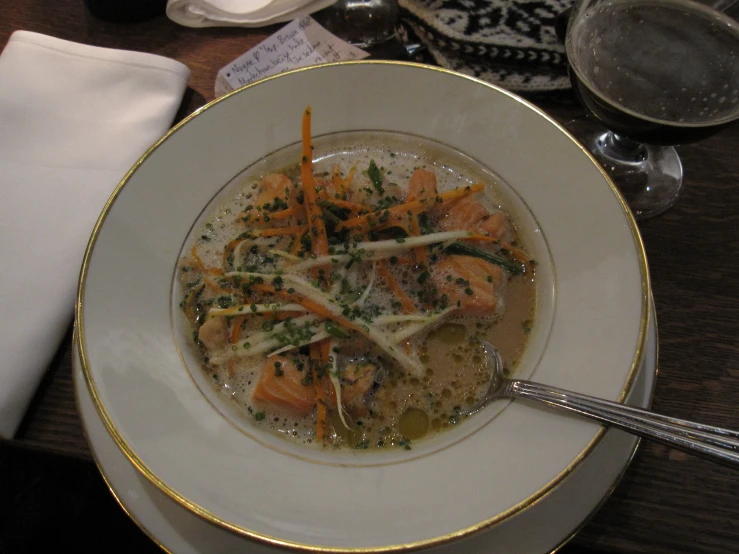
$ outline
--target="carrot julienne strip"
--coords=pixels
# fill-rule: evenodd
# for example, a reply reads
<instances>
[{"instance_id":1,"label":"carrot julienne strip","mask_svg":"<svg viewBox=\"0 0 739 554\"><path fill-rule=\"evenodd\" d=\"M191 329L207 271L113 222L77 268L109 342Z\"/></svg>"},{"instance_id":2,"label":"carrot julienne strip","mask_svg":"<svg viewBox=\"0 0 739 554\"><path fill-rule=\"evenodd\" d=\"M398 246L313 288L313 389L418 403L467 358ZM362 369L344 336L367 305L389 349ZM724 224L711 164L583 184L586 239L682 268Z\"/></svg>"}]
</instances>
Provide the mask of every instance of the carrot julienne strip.
<instances>
[{"instance_id":1,"label":"carrot julienne strip","mask_svg":"<svg viewBox=\"0 0 739 554\"><path fill-rule=\"evenodd\" d=\"M348 209L356 213L362 210L370 211L368 207L362 204L335 198L325 193L320 193L319 196L322 199L334 204L338 207Z\"/></svg>"},{"instance_id":2,"label":"carrot julienne strip","mask_svg":"<svg viewBox=\"0 0 739 554\"><path fill-rule=\"evenodd\" d=\"M226 294L235 294L240 295L239 291L236 291L230 288L222 286L208 277L204 279L207 287L211 290L215 292L220 292Z\"/></svg>"},{"instance_id":3,"label":"carrot julienne strip","mask_svg":"<svg viewBox=\"0 0 739 554\"><path fill-rule=\"evenodd\" d=\"M345 194L345 188L344 179L342 178L340 168L338 164L335 164L332 169L332 181L335 189L341 194Z\"/></svg>"},{"instance_id":4,"label":"carrot julienne strip","mask_svg":"<svg viewBox=\"0 0 739 554\"><path fill-rule=\"evenodd\" d=\"M322 349L319 343L312 343L309 347L309 358L316 395L317 418L316 421L316 441L323 442L325 434L325 430L327 417L326 398L325 390L322 381L319 377L317 367L322 364Z\"/></svg>"},{"instance_id":5,"label":"carrot julienne strip","mask_svg":"<svg viewBox=\"0 0 739 554\"><path fill-rule=\"evenodd\" d=\"M313 252L318 255L325 255L328 251L328 240L325 226L320 209L317 204L317 192L315 187L313 171L311 135L311 110L308 106L304 112L302 122L302 145L301 176L304 199L304 205L307 214L309 230L312 238Z\"/></svg>"},{"instance_id":6,"label":"carrot julienne strip","mask_svg":"<svg viewBox=\"0 0 739 554\"><path fill-rule=\"evenodd\" d=\"M411 236L420 236L421 232L419 223L418 218L416 214L412 213L410 216L410 224L409 226L411 233L408 234ZM428 263L426 250L424 246L419 246L414 249L414 254L417 261L427 267Z\"/></svg>"},{"instance_id":7,"label":"carrot julienne strip","mask_svg":"<svg viewBox=\"0 0 739 554\"><path fill-rule=\"evenodd\" d=\"M394 225L410 212L417 214L436 206L456 200L469 194L484 190L484 185L476 184L445 192L429 199L415 200L383 210L349 219L337 226L337 230L348 228L361 228L366 231L373 230L380 230ZM381 221L385 218L389 221Z\"/></svg>"},{"instance_id":8,"label":"carrot julienne strip","mask_svg":"<svg viewBox=\"0 0 739 554\"><path fill-rule=\"evenodd\" d=\"M323 408L324 406L324 416L323 427L325 433L326 427L326 423L328 392L328 387L330 382L326 374L326 368L320 382L320 388L322 389L324 401ZM320 347L321 364L324 368L328 367L330 354L330 339L325 339L317 343Z\"/></svg>"},{"instance_id":9,"label":"carrot julienne strip","mask_svg":"<svg viewBox=\"0 0 739 554\"><path fill-rule=\"evenodd\" d=\"M230 343L233 344L239 341L241 333L243 323L247 317L244 315L234 317L231 323L230 332Z\"/></svg>"},{"instance_id":10,"label":"carrot julienne strip","mask_svg":"<svg viewBox=\"0 0 739 554\"><path fill-rule=\"evenodd\" d=\"M254 231L254 235L261 237L265 237L280 236L300 234L301 236L307 231L306 227L299 226L301 227L287 227L267 229L263 229Z\"/></svg>"},{"instance_id":11,"label":"carrot julienne strip","mask_svg":"<svg viewBox=\"0 0 739 554\"><path fill-rule=\"evenodd\" d=\"M196 267L199 272L209 275L222 276L224 272L222 269L216 268L211 268L206 266L198 254L195 246L193 246L190 251L191 256L195 262Z\"/></svg>"},{"instance_id":12,"label":"carrot julienne strip","mask_svg":"<svg viewBox=\"0 0 739 554\"><path fill-rule=\"evenodd\" d=\"M297 255L300 250L301 245L301 241L307 230L305 230L298 234L292 244L289 253L293 255Z\"/></svg>"},{"instance_id":13,"label":"carrot julienne strip","mask_svg":"<svg viewBox=\"0 0 739 554\"><path fill-rule=\"evenodd\" d=\"M290 293L283 289L277 290L272 285L252 284L250 288L256 291L271 294L289 299L290 301L301 305L311 312L333 321L345 327L360 332L364 332L357 325L346 319L338 317L324 308L318 303L298 293Z\"/></svg>"},{"instance_id":14,"label":"carrot julienne strip","mask_svg":"<svg viewBox=\"0 0 739 554\"><path fill-rule=\"evenodd\" d=\"M338 164L336 164L333 169L332 174L332 180L336 189L342 194L346 194L346 189L350 186L353 181L354 175L356 170L355 166L351 167L348 175L346 178L342 178Z\"/></svg>"},{"instance_id":15,"label":"carrot julienne strip","mask_svg":"<svg viewBox=\"0 0 739 554\"><path fill-rule=\"evenodd\" d=\"M501 248L506 250L510 253L513 258L523 263L528 264L531 262L531 258L523 251L507 243L503 242L498 242Z\"/></svg>"},{"instance_id":16,"label":"carrot julienne strip","mask_svg":"<svg viewBox=\"0 0 739 554\"><path fill-rule=\"evenodd\" d=\"M241 237L237 237L226 244L224 248L223 261L224 267L229 267L228 260L232 257L235 250L239 243L243 240Z\"/></svg>"},{"instance_id":17,"label":"carrot julienne strip","mask_svg":"<svg viewBox=\"0 0 739 554\"><path fill-rule=\"evenodd\" d=\"M198 269L202 269L204 266L202 260L197 252L196 246L195 245L191 248L190 253L191 257L193 258L198 266Z\"/></svg>"},{"instance_id":18,"label":"carrot julienne strip","mask_svg":"<svg viewBox=\"0 0 739 554\"><path fill-rule=\"evenodd\" d=\"M476 240L484 242L495 243L500 243L500 241L496 238L485 235L475 234L471 234L468 238L468 240Z\"/></svg>"},{"instance_id":19,"label":"carrot julienne strip","mask_svg":"<svg viewBox=\"0 0 739 554\"><path fill-rule=\"evenodd\" d=\"M263 221L276 221L299 215L303 212L304 208L301 206L295 206L297 207L290 208L275 212L266 214L260 214L255 217L253 221L256 223ZM265 218L266 215L268 219Z\"/></svg>"},{"instance_id":20,"label":"carrot julienne strip","mask_svg":"<svg viewBox=\"0 0 739 554\"><path fill-rule=\"evenodd\" d=\"M232 321L230 329L230 333L229 340L230 344L234 344L239 341L243 322L245 321L245 316L236 316ZM229 377L234 377L234 365L235 361L232 359L230 359L227 364L227 370Z\"/></svg>"},{"instance_id":21,"label":"carrot julienne strip","mask_svg":"<svg viewBox=\"0 0 739 554\"><path fill-rule=\"evenodd\" d=\"M467 240L477 240L483 242L493 243L500 246L503 249L508 251L513 259L527 265L527 269L531 263L531 259L526 252L507 243L493 237L475 234L470 236Z\"/></svg>"},{"instance_id":22,"label":"carrot julienne strip","mask_svg":"<svg viewBox=\"0 0 739 554\"><path fill-rule=\"evenodd\" d=\"M329 361L330 351L330 340L324 340L319 343L321 348L321 362L326 365Z\"/></svg>"},{"instance_id":23,"label":"carrot julienne strip","mask_svg":"<svg viewBox=\"0 0 739 554\"><path fill-rule=\"evenodd\" d=\"M391 273L387 268L384 262L378 262L378 269L381 275L393 293L400 301L405 313L412 313L417 311L415 305Z\"/></svg>"},{"instance_id":24,"label":"carrot julienne strip","mask_svg":"<svg viewBox=\"0 0 739 554\"><path fill-rule=\"evenodd\" d=\"M263 282L246 283L243 290L251 289L289 297L292 302L298 303L315 314L326 314L325 319L329 319L348 329L353 330L371 340L389 356L395 360L405 369L415 376L420 378L425 370L419 361L398 350L389 335L369 322L362 320L355 322L347 317L339 304L337 304L323 292L316 290L312 284L298 277L288 274L283 274L282 279L289 282L293 291L285 290L280 286L277 291L273 286L263 284ZM258 279L272 278L272 275L244 272L230 272L225 277L246 277Z\"/></svg>"},{"instance_id":25,"label":"carrot julienne strip","mask_svg":"<svg viewBox=\"0 0 739 554\"><path fill-rule=\"evenodd\" d=\"M283 321L287 319L292 319L299 316L305 312L298 312L294 311L292 312L286 311L284 312L274 312L270 314L270 319L277 321Z\"/></svg>"}]
</instances>

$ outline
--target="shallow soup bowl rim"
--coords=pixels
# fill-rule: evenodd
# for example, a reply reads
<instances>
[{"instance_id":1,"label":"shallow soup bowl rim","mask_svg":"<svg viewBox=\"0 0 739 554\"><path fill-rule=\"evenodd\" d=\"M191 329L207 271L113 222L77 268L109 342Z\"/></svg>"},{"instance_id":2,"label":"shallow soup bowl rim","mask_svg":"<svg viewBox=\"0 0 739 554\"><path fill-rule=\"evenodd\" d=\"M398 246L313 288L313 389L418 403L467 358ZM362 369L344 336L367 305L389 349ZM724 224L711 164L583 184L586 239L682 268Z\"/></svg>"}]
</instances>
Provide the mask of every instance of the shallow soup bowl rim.
<instances>
[{"instance_id":1,"label":"shallow soup bowl rim","mask_svg":"<svg viewBox=\"0 0 739 554\"><path fill-rule=\"evenodd\" d=\"M280 449L238 429L204 396L185 368L174 340L171 313L172 274L185 236L207 202L238 173L262 156L299 140L299 117L306 105L312 106L316 136L343 131L376 130L401 132L440 141L474 158L499 176L533 214L542 247L552 257L550 276L536 290L551 302L543 325L536 320L532 336L541 336L542 354L521 370L549 384L619 401L628 395L644 352L648 322L649 281L644 250L636 224L618 191L590 155L557 123L533 105L498 87L457 73L418 64L395 62L344 62L294 71L247 86L202 108L176 126L140 158L117 187L95 227L83 262L76 308L81 365L96 408L117 445L144 476L171 498L213 523L264 543L304 551L400 552L442 544L503 523L548 494L583 461L603 437L604 430L596 425L515 402L438 448L396 456L391 463L363 464L360 453L345 454L358 462L322 454L318 460ZM350 83L365 85L347 94Z\"/></svg>"}]
</instances>

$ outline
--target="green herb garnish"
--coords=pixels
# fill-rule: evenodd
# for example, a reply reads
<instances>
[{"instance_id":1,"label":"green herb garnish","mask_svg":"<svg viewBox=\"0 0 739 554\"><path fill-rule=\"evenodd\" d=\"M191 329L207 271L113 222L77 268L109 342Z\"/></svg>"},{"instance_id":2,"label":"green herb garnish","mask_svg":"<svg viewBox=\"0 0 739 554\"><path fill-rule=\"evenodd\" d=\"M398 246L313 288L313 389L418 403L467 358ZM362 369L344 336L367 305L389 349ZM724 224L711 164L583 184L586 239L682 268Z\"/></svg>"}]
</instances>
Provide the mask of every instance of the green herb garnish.
<instances>
[{"instance_id":1,"label":"green herb garnish","mask_svg":"<svg viewBox=\"0 0 739 554\"><path fill-rule=\"evenodd\" d=\"M324 326L327 333L332 336L336 338L342 339L346 339L350 338L350 334L345 331L330 320L326 320Z\"/></svg>"},{"instance_id":2,"label":"green herb garnish","mask_svg":"<svg viewBox=\"0 0 739 554\"><path fill-rule=\"evenodd\" d=\"M454 242L446 248L446 251L451 254L464 255L479 258L501 267L505 270L514 275L518 275L524 272L523 266L496 255L459 242Z\"/></svg>"},{"instance_id":3,"label":"green herb garnish","mask_svg":"<svg viewBox=\"0 0 739 554\"><path fill-rule=\"evenodd\" d=\"M384 190L382 187L382 175L380 170L376 164L374 160L371 160L368 168L365 173L369 178L373 186L380 194L384 194Z\"/></svg>"}]
</instances>

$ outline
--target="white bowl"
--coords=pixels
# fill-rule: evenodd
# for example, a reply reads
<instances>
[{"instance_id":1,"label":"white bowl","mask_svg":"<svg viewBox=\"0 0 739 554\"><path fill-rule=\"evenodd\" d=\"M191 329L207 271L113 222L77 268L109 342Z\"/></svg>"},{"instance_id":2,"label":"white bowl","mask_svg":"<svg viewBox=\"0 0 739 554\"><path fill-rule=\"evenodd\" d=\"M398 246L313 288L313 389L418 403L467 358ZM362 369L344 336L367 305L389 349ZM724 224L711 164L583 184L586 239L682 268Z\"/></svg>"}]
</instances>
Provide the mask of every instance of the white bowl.
<instances>
[{"instance_id":1,"label":"white bowl","mask_svg":"<svg viewBox=\"0 0 739 554\"><path fill-rule=\"evenodd\" d=\"M557 487L517 516L473 536L470 540L458 541L436 550L464 554L483 552L487 554L539 554L552 551L569 539L598 508L613 490L625 470L639 442L635 437L610 428L589 456ZM73 375L76 387L78 406L85 432L97 465L116 500L141 529L166 551L181 554L214 554L247 551L251 554L273 554L282 550L253 542L248 538L211 524L184 508L143 477L126 458L108 433L97 412L85 381L76 347L73 354ZM649 336L644 360L627 402L633 406L649 408L656 380L658 351L656 322L652 305Z\"/></svg>"},{"instance_id":2,"label":"white bowl","mask_svg":"<svg viewBox=\"0 0 739 554\"><path fill-rule=\"evenodd\" d=\"M77 309L81 363L95 404L110 434L132 463L165 494L208 520L261 542L307 550L405 550L447 543L481 529L510 521L554 488L589 455L604 435L597 425L516 402L486 411L411 451L388 454L314 452L235 425L208 400L188 374L177 349L171 317L171 289L174 267L185 237L205 205L231 178L265 155L300 140L299 116L306 105L313 106L315 136L342 131L384 130L407 133L439 141L480 161L509 184L512 204L533 214L524 231L532 235L534 256L542 261L537 284L538 313L527 356L521 362L520 372L542 382L613 400L622 400L628 395L644 353L649 316L646 260L635 223L619 194L590 156L556 123L523 100L485 83L431 67L387 62L359 62L321 66L289 73L251 85L204 108L175 128L138 162L117 189L95 228L83 265Z\"/></svg>"}]
</instances>

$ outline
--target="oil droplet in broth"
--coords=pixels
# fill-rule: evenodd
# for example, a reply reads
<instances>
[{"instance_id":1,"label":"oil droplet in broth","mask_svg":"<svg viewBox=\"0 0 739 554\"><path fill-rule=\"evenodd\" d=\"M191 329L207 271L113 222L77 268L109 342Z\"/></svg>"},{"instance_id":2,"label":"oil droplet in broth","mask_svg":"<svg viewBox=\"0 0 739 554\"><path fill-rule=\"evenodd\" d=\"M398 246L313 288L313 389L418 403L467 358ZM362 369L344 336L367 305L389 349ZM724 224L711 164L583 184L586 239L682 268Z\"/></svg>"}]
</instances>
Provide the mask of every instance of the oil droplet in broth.
<instances>
[{"instance_id":1,"label":"oil droplet in broth","mask_svg":"<svg viewBox=\"0 0 739 554\"><path fill-rule=\"evenodd\" d=\"M428 431L430 424L429 416L425 411L417 408L409 407L400 418L398 425L400 433L407 439L416 440L422 438Z\"/></svg>"}]
</instances>

